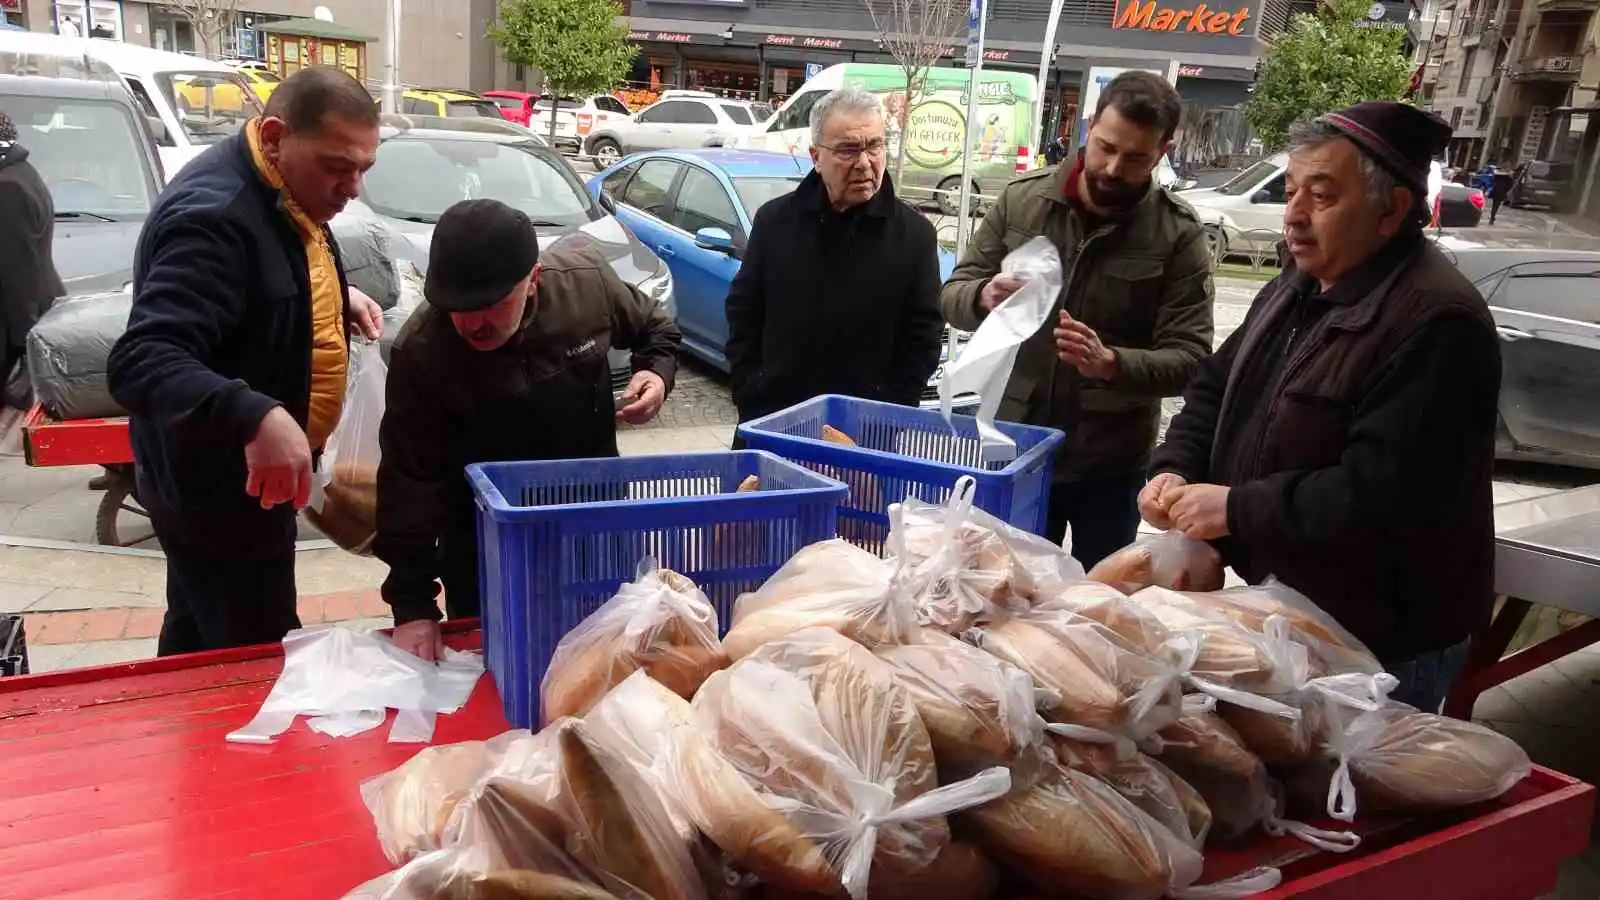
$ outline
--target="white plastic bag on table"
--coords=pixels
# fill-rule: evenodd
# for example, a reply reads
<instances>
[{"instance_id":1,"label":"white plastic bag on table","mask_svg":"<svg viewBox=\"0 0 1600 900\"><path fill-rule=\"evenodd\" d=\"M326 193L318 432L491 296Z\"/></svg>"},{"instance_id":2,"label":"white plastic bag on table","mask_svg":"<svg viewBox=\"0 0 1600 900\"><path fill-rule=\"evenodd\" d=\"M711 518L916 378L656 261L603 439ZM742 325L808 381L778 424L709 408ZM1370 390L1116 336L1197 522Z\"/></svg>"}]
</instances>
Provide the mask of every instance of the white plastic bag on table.
<instances>
[{"instance_id":1,"label":"white plastic bag on table","mask_svg":"<svg viewBox=\"0 0 1600 900\"><path fill-rule=\"evenodd\" d=\"M306 715L311 729L335 737L347 737L373 729L385 721L387 708L399 711L389 733L388 741L426 743L431 739L437 713L453 713L465 704L483 671L482 656L447 648L439 663L426 662L394 645L387 635L333 626L322 626L292 630L284 639L284 668L260 709L250 723L226 736L228 742L269 743L290 727L297 716Z\"/></svg>"},{"instance_id":2,"label":"white plastic bag on table","mask_svg":"<svg viewBox=\"0 0 1600 900\"><path fill-rule=\"evenodd\" d=\"M1192 674L1193 684L1209 693L1227 689L1265 695L1284 694L1302 689L1309 677L1309 661L1306 648L1294 640L1289 622L1281 616L1268 616L1259 631L1240 624L1202 600L1206 595L1149 587L1134 593L1130 599L1174 632L1196 632L1204 637ZM1285 717L1298 717L1298 713L1281 711ZM1231 702L1232 696L1218 696Z\"/></svg>"},{"instance_id":3,"label":"white plastic bag on table","mask_svg":"<svg viewBox=\"0 0 1600 900\"><path fill-rule=\"evenodd\" d=\"M944 815L995 799L1010 790L1009 772L995 767L963 781L938 788L931 743L909 693L885 663L836 632L817 627L765 645L757 653L710 677L694 699L695 733L671 751L673 772L692 817L734 860L775 886L824 894L846 892L856 900L865 900L873 873L913 872L929 865L951 838Z\"/></svg>"},{"instance_id":4,"label":"white plastic bag on table","mask_svg":"<svg viewBox=\"0 0 1600 900\"><path fill-rule=\"evenodd\" d=\"M1130 593L1152 586L1188 591L1213 591L1222 589L1225 583L1225 575L1220 554L1210 544L1190 539L1175 530L1142 537L1098 563L1088 574L1088 579L1117 587Z\"/></svg>"},{"instance_id":5,"label":"white plastic bag on table","mask_svg":"<svg viewBox=\"0 0 1600 900\"><path fill-rule=\"evenodd\" d=\"M653 557L640 562L637 580L623 585L612 598L560 639L541 683L541 715L545 723L567 715L583 715L614 687L640 668L678 695L690 698L710 673L729 664L718 636L716 609L692 581L678 572L657 568Z\"/></svg>"},{"instance_id":6,"label":"white plastic bag on table","mask_svg":"<svg viewBox=\"0 0 1600 900\"><path fill-rule=\"evenodd\" d=\"M309 522L342 549L361 555L369 555L376 532L378 466L380 459L379 430L384 415L387 367L377 343L358 342L350 350L347 392L338 425L328 441L312 479L312 492L304 513Z\"/></svg>"},{"instance_id":7,"label":"white plastic bag on table","mask_svg":"<svg viewBox=\"0 0 1600 900\"><path fill-rule=\"evenodd\" d=\"M836 539L805 546L755 592L741 596L734 606L732 626L722 641L727 656L736 662L770 641L810 627L829 627L869 648L909 640L917 626L915 612L905 598L891 589L895 565L851 543Z\"/></svg>"},{"instance_id":8,"label":"white plastic bag on table","mask_svg":"<svg viewBox=\"0 0 1600 900\"><path fill-rule=\"evenodd\" d=\"M1050 322L1065 280L1059 251L1043 236L1031 239L1007 255L1001 264L1001 274L1017 276L1026 283L989 313L960 354L947 365L940 386L941 409L948 422L953 414L953 397L974 392L982 398L977 413L981 458L986 463L1009 462L1017 457L1016 443L993 425L1020 347Z\"/></svg>"},{"instance_id":9,"label":"white plastic bag on table","mask_svg":"<svg viewBox=\"0 0 1600 900\"><path fill-rule=\"evenodd\" d=\"M1531 774L1531 761L1512 739L1477 724L1425 712L1386 698L1399 682L1389 674L1373 676L1349 675L1316 680L1310 688L1324 699L1327 747L1337 764L1328 787L1327 812L1338 820L1353 821L1359 801L1373 808L1412 810L1449 809L1496 798Z\"/></svg>"},{"instance_id":10,"label":"white plastic bag on table","mask_svg":"<svg viewBox=\"0 0 1600 900\"><path fill-rule=\"evenodd\" d=\"M526 730L511 730L489 741L470 741L424 748L399 768L366 780L361 786L362 799L374 818L380 844L390 861L399 864L421 853L441 849L444 830L455 808L480 781L492 773L509 744L532 737Z\"/></svg>"}]
</instances>

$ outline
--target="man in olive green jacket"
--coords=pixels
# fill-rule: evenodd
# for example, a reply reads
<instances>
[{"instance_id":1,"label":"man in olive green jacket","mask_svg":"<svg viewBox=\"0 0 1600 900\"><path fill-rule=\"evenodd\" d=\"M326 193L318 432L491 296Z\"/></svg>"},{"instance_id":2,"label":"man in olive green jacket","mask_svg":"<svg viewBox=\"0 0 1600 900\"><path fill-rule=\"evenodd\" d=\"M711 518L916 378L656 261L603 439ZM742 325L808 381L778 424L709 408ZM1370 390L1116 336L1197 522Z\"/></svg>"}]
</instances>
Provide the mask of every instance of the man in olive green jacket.
<instances>
[{"instance_id":1,"label":"man in olive green jacket","mask_svg":"<svg viewBox=\"0 0 1600 900\"><path fill-rule=\"evenodd\" d=\"M1022 345L1000 408L1000 418L1063 429L1068 437L1056 460L1046 536L1059 541L1071 524L1073 554L1088 567L1134 539L1139 521L1136 503L1159 427L1161 398L1180 395L1211 350L1213 327L1211 260L1204 232L1193 210L1153 182L1152 173L1172 144L1181 109L1176 91L1157 75L1136 71L1115 78L1102 90L1083 152L1056 167L1013 180L986 215L941 293L941 306L949 324L969 331L1023 283L999 272L1004 256L1038 234L1048 237L1061 254L1065 278L1056 319Z\"/></svg>"}]
</instances>

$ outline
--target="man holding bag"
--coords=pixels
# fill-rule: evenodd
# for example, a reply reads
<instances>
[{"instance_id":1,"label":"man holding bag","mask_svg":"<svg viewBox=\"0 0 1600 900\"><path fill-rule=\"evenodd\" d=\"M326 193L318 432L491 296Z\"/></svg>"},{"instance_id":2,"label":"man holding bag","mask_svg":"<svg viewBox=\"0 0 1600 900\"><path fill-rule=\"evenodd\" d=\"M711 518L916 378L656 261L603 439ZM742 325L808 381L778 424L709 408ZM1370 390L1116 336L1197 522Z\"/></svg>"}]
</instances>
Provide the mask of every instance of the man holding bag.
<instances>
[{"instance_id":1,"label":"man holding bag","mask_svg":"<svg viewBox=\"0 0 1600 900\"><path fill-rule=\"evenodd\" d=\"M1071 524L1073 555L1087 568L1134 539L1139 521L1136 500L1159 426L1161 397L1178 395L1212 349L1212 286L1207 241L1193 210L1153 182L1152 172L1171 147L1181 109L1176 91L1157 75L1129 71L1110 82L1100 95L1085 147L1073 162L1016 178L982 221L941 295L945 319L957 329L976 330L993 309L1025 284L1022 278L1001 272L1006 257L1033 237L1044 235L1057 249L1066 280L1049 323L1021 345L997 414L1003 419L1062 428L1068 438L1055 463L1046 537L1059 541Z\"/></svg>"},{"instance_id":2,"label":"man holding bag","mask_svg":"<svg viewBox=\"0 0 1600 900\"><path fill-rule=\"evenodd\" d=\"M567 237L541 252L535 227L525 214L493 199L461 201L444 212L434 230L424 291L427 303L411 316L392 348L380 443L375 554L391 567L382 595L393 610L395 644L430 661L441 653L438 596L441 580L451 618L479 615L476 506L463 469L470 464L491 461L573 459L617 456L615 421L641 425L656 417L673 383L680 335L663 310L621 279L583 234ZM607 354L614 345L632 350L634 374L618 408L612 394Z\"/></svg>"},{"instance_id":3,"label":"man holding bag","mask_svg":"<svg viewBox=\"0 0 1600 900\"><path fill-rule=\"evenodd\" d=\"M276 88L264 114L190 163L169 184L143 226L135 257L134 300L126 331L110 352L107 372L110 391L129 416L138 492L167 559L167 609L158 644L159 655L279 641L299 624L294 567L297 511L308 502L314 460L338 424L345 395L349 336L353 328L375 341L381 330L381 309L371 298L349 291L328 222L359 192L362 174L374 163L379 137L377 109L362 84L335 67L299 71Z\"/></svg>"}]
</instances>

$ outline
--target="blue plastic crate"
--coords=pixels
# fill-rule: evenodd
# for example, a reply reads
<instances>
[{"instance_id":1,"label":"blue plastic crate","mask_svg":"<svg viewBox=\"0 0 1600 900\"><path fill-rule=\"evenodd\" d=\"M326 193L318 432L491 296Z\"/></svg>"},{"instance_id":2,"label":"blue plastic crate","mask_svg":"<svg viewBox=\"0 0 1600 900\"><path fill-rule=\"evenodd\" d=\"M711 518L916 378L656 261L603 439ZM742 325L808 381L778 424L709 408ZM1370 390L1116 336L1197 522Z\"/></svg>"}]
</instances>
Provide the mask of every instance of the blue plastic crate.
<instances>
[{"instance_id":1,"label":"blue plastic crate","mask_svg":"<svg viewBox=\"0 0 1600 900\"><path fill-rule=\"evenodd\" d=\"M729 626L734 599L759 586L804 546L836 536L837 510L847 494L844 485L766 453L746 451L620 458L475 464L466 469L478 506L481 610L486 664L499 689L507 718L514 727L538 727L540 684L558 641L635 576L641 559L647 557L694 580L715 604L723 631ZM752 474L760 479L760 491L734 492Z\"/></svg>"},{"instance_id":2,"label":"blue plastic crate","mask_svg":"<svg viewBox=\"0 0 1600 900\"><path fill-rule=\"evenodd\" d=\"M939 412L826 394L789 409L740 425L737 432L751 449L765 450L847 484L851 495L839 512L841 537L880 553L888 533L888 506L911 496L936 505L947 501L958 478L971 475L976 481L975 505L1006 522L1030 532L1042 533L1046 527L1053 457L1065 437L1060 430L998 421L995 426L1017 443L1017 458L1005 465L983 464L976 418L956 415L951 426ZM825 425L844 433L858 444L857 448L824 441L820 436Z\"/></svg>"}]
</instances>

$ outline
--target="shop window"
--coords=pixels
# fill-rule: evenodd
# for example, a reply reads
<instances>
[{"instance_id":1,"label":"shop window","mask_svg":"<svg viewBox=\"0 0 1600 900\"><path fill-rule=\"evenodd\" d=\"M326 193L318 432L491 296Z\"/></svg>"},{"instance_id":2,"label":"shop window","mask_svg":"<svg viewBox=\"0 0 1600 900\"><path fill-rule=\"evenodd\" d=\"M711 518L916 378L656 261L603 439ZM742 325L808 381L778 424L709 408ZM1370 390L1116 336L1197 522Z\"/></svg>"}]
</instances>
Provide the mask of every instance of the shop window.
<instances>
[{"instance_id":1,"label":"shop window","mask_svg":"<svg viewBox=\"0 0 1600 900\"><path fill-rule=\"evenodd\" d=\"M740 233L737 214L725 189L713 176L701 169L692 167L687 170L679 188L672 216L672 224L691 234L703 228L722 228L732 237Z\"/></svg>"},{"instance_id":2,"label":"shop window","mask_svg":"<svg viewBox=\"0 0 1600 900\"><path fill-rule=\"evenodd\" d=\"M669 203L671 184L681 168L681 164L665 160L648 160L640 168L635 177L628 182L622 198L623 202L649 215L665 221Z\"/></svg>"},{"instance_id":3,"label":"shop window","mask_svg":"<svg viewBox=\"0 0 1600 900\"><path fill-rule=\"evenodd\" d=\"M779 111L769 129L771 131L784 131L810 128L810 113L815 104L825 92L817 90L802 92L793 98L787 107Z\"/></svg>"}]
</instances>

